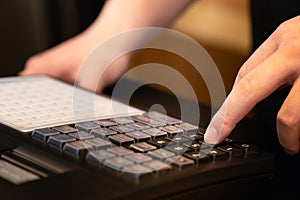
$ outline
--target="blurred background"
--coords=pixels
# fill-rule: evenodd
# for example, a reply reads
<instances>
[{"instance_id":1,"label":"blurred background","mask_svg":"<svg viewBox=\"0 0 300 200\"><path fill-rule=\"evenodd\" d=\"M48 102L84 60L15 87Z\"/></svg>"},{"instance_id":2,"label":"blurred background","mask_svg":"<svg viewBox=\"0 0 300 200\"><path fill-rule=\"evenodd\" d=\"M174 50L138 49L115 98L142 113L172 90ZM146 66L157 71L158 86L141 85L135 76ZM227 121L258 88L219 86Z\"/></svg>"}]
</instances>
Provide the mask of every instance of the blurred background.
<instances>
[{"instance_id":1,"label":"blurred background","mask_svg":"<svg viewBox=\"0 0 300 200\"><path fill-rule=\"evenodd\" d=\"M0 18L1 26L0 39L1 43L0 52L0 76L11 76L15 75L22 69L27 58L32 55L42 51L82 31L95 19L102 7L104 0L90 0L86 1L80 0L28 0L24 1L14 0L0 0ZM251 30L249 18L249 9L248 0L195 0L193 4L171 25L171 28L186 34L190 36L201 44L209 53L215 62L219 69L225 84L226 92L230 91L233 81L238 69L248 56L251 48L251 40L250 36ZM206 86L201 77L193 73L192 67L184 60L166 52L162 52L149 49L136 52L131 63L130 68L144 63L155 62L166 64L173 67L185 76L197 93L198 99L205 104L210 104L210 100ZM133 73L128 77L133 81L143 82L143 78ZM190 94L185 93L184 89L179 92L183 97L190 98ZM164 88L158 87L160 89L164 90Z\"/></svg>"}]
</instances>

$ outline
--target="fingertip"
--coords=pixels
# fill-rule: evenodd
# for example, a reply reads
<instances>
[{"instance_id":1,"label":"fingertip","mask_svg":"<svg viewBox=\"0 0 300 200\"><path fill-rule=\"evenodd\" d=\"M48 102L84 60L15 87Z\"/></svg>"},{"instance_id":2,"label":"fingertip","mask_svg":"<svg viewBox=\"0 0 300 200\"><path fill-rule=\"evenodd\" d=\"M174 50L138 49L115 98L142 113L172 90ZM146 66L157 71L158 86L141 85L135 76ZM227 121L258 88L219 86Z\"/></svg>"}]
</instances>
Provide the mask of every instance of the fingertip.
<instances>
[{"instance_id":1,"label":"fingertip","mask_svg":"<svg viewBox=\"0 0 300 200\"><path fill-rule=\"evenodd\" d=\"M218 140L219 134L216 129L215 127L211 126L209 126L209 127L206 131L204 135L204 141L209 144L216 144Z\"/></svg>"}]
</instances>

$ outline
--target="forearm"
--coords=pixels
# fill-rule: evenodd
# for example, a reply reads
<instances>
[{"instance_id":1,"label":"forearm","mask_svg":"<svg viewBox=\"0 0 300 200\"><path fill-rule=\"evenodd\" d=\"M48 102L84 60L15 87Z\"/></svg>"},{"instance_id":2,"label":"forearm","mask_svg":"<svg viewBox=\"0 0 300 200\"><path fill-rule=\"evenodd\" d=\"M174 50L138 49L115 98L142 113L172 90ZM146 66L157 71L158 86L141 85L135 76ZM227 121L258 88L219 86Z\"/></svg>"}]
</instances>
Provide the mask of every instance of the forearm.
<instances>
[{"instance_id":1,"label":"forearm","mask_svg":"<svg viewBox=\"0 0 300 200\"><path fill-rule=\"evenodd\" d=\"M98 17L89 29L87 29L86 33L96 33L98 38L100 37L104 39L121 32L130 30L136 28L153 26L164 27L168 26L193 0L128 0L108 0Z\"/></svg>"}]
</instances>

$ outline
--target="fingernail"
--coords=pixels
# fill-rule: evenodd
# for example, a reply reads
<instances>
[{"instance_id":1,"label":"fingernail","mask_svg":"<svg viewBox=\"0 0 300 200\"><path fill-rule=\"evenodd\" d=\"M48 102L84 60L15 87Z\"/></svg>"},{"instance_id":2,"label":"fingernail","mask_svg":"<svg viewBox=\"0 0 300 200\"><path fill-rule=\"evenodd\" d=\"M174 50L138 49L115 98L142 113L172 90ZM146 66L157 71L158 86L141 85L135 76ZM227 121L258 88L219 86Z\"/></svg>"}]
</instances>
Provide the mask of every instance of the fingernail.
<instances>
[{"instance_id":1,"label":"fingernail","mask_svg":"<svg viewBox=\"0 0 300 200\"><path fill-rule=\"evenodd\" d=\"M218 133L215 127L211 126L213 127L210 127L207 129L205 134L204 137L205 142L209 144L216 144L218 139L219 134Z\"/></svg>"}]
</instances>

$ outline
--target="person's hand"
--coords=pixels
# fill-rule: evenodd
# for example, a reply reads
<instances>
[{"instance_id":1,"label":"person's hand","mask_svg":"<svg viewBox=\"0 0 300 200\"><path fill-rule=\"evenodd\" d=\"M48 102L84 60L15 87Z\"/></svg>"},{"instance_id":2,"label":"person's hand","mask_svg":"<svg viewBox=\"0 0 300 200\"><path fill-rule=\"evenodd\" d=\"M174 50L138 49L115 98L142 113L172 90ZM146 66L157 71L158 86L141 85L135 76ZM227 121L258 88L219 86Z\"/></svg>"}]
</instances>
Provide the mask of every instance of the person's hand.
<instances>
[{"instance_id":1,"label":"person's hand","mask_svg":"<svg viewBox=\"0 0 300 200\"><path fill-rule=\"evenodd\" d=\"M80 67L92 50L96 49L98 45L104 42L108 39L123 32L138 28L153 26L163 27L169 24L193 1L189 0L182 0L175 3L171 0L155 0L151 1L145 0L123 0L121 1L107 1L99 15L89 28L79 35L56 46L44 52L29 58L23 71L18 74L23 75L46 74L71 83L75 81ZM99 71L105 70L101 76L101 79L94 84L94 80L84 82L87 78L78 82L87 89L98 92L107 86L116 82L125 71L130 60L130 55L123 55L108 66L103 66L99 63ZM133 46L135 41L130 42Z\"/></svg>"},{"instance_id":2,"label":"person's hand","mask_svg":"<svg viewBox=\"0 0 300 200\"><path fill-rule=\"evenodd\" d=\"M230 133L236 125L257 103L265 98L278 88L284 85L291 85L292 89L281 107L277 115L277 132L280 143L286 151L291 154L296 154L299 150L300 124L300 33L300 15L281 24L276 30L254 53L242 66L237 76L234 84L232 90L217 113L215 114L208 127L204 137L207 143L217 144L224 140Z\"/></svg>"},{"instance_id":3,"label":"person's hand","mask_svg":"<svg viewBox=\"0 0 300 200\"><path fill-rule=\"evenodd\" d=\"M39 54L33 56L29 58L25 64L24 70L19 73L19 75L41 75L45 74L59 79L73 84L77 78L77 74L82 64L88 55L96 48L99 43L99 38L95 37L90 33L83 33L60 44L46 51ZM129 57L123 56L112 64L103 75L101 79L96 87L96 91L100 92L107 86L114 83L124 72L127 68ZM85 88L87 89L94 90L94 88Z\"/></svg>"}]
</instances>

